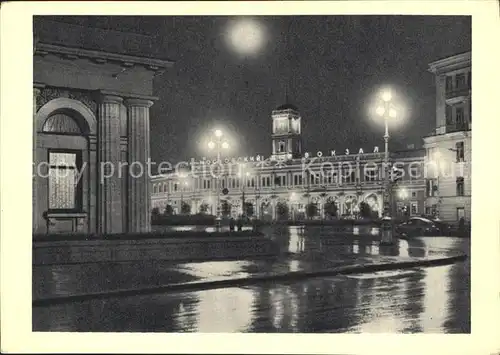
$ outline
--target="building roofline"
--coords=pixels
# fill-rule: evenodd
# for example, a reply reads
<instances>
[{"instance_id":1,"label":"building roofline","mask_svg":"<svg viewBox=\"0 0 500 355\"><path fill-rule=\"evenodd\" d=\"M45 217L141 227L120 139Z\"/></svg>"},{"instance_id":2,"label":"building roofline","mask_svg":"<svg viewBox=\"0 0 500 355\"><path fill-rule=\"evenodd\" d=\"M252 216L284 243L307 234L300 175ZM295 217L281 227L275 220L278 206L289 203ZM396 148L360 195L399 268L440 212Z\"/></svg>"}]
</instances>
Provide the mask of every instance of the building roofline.
<instances>
[{"instance_id":1,"label":"building roofline","mask_svg":"<svg viewBox=\"0 0 500 355\"><path fill-rule=\"evenodd\" d=\"M461 53L451 56L429 63L428 71L435 73L442 70L455 65L459 65L465 63L471 63L471 50L466 52Z\"/></svg>"},{"instance_id":2,"label":"building roofline","mask_svg":"<svg viewBox=\"0 0 500 355\"><path fill-rule=\"evenodd\" d=\"M40 42L36 44L35 55L44 55L50 53L66 56L71 59L86 58L102 62L108 61L117 62L127 66L136 65L141 65L151 70L159 70L173 67L174 61L135 56L104 51L93 50L50 44Z\"/></svg>"}]
</instances>

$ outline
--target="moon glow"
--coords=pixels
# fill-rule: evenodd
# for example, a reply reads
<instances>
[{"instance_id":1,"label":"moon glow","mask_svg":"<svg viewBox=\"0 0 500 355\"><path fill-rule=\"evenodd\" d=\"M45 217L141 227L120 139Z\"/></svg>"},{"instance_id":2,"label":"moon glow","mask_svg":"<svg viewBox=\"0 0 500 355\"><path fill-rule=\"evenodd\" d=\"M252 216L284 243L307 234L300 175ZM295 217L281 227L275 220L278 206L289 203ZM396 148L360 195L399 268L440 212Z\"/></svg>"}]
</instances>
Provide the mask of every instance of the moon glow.
<instances>
[{"instance_id":1,"label":"moon glow","mask_svg":"<svg viewBox=\"0 0 500 355\"><path fill-rule=\"evenodd\" d=\"M265 31L263 25L256 21L251 19L240 19L229 24L228 33L228 43L231 49L237 53L245 56L257 54L264 43L265 39Z\"/></svg>"}]
</instances>

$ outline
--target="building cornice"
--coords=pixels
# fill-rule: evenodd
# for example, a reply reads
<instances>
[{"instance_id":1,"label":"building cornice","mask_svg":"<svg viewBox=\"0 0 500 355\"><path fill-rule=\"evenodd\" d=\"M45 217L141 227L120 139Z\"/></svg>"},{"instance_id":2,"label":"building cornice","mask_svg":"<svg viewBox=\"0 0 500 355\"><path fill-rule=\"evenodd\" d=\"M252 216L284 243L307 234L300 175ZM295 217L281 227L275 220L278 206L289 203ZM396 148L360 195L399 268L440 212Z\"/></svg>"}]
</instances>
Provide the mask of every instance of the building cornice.
<instances>
[{"instance_id":1,"label":"building cornice","mask_svg":"<svg viewBox=\"0 0 500 355\"><path fill-rule=\"evenodd\" d=\"M434 74L438 74L445 71L449 71L464 67L471 65L471 51L459 54L452 56L430 63L428 70Z\"/></svg>"},{"instance_id":2,"label":"building cornice","mask_svg":"<svg viewBox=\"0 0 500 355\"><path fill-rule=\"evenodd\" d=\"M49 54L53 54L73 60L80 58L85 58L101 64L108 62L114 62L126 67L130 67L135 65L139 65L153 71L157 71L172 67L174 63L173 61L127 55L102 51L90 50L43 43L37 43L36 47L35 54L41 56Z\"/></svg>"},{"instance_id":3,"label":"building cornice","mask_svg":"<svg viewBox=\"0 0 500 355\"><path fill-rule=\"evenodd\" d=\"M425 145L430 144L436 143L436 142L448 140L463 139L471 137L471 130L468 130L464 131L458 131L447 133L428 136L423 138L425 143Z\"/></svg>"},{"instance_id":4,"label":"building cornice","mask_svg":"<svg viewBox=\"0 0 500 355\"><path fill-rule=\"evenodd\" d=\"M120 97L124 99L136 99L150 101L157 101L159 98L155 96L143 95L124 92L105 90L99 90L94 93L99 96L113 96Z\"/></svg>"}]
</instances>

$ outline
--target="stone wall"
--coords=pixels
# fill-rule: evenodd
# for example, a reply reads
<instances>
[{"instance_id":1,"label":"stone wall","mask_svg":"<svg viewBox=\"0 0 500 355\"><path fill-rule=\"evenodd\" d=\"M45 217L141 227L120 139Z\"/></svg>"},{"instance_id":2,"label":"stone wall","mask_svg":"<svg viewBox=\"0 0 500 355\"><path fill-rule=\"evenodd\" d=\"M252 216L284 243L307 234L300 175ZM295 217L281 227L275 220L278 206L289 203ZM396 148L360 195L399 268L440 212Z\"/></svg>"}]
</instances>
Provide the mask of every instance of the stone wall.
<instances>
[{"instance_id":1,"label":"stone wall","mask_svg":"<svg viewBox=\"0 0 500 355\"><path fill-rule=\"evenodd\" d=\"M251 236L236 236L234 237L186 238L115 240L90 240L42 242L34 242L33 247L33 265L103 262L137 261L152 260L169 260L173 261L188 260L241 259L254 257L275 255L277 250L272 242L267 238Z\"/></svg>"}]
</instances>

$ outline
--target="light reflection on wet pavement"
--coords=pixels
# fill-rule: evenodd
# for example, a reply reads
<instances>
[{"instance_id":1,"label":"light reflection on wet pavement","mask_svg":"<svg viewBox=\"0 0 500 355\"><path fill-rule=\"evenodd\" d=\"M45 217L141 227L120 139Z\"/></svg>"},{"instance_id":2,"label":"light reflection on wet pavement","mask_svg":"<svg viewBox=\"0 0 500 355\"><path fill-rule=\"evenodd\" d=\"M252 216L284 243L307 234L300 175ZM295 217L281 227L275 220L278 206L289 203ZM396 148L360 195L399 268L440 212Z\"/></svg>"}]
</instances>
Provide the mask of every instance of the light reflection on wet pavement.
<instances>
[{"instance_id":1,"label":"light reflection on wet pavement","mask_svg":"<svg viewBox=\"0 0 500 355\"><path fill-rule=\"evenodd\" d=\"M33 308L33 330L69 331L214 332L446 332L470 332L470 263L468 259L464 262L444 266L343 276L315 278L299 281L262 283L254 286L213 289L188 292L173 292L148 295L91 300ZM268 267L272 271L280 267L291 271L304 269L306 265L315 265L329 263L350 262L371 258L410 258L461 253L469 254L469 239L435 237L417 238L409 241L399 240L399 247L384 252L376 243L362 239L346 242L345 238L308 237L317 233L303 234L293 227L285 231L269 233L289 254L286 260L226 261L177 265L175 274L169 274L173 268L169 264L142 265L142 269L137 270L137 265L104 265L116 275L127 275L135 267L136 273L126 277L99 277L99 269L103 271L103 266L73 266L72 273L95 268L90 274L95 274L97 282L84 282L64 279L69 274L61 269L59 287L66 285L66 290L59 290L59 294L92 288L88 284L98 284L110 287L123 287L168 281L182 274L182 282L208 277L248 276ZM56 290L48 290L57 294Z\"/></svg>"}]
</instances>

